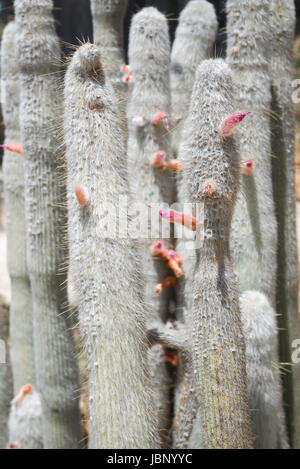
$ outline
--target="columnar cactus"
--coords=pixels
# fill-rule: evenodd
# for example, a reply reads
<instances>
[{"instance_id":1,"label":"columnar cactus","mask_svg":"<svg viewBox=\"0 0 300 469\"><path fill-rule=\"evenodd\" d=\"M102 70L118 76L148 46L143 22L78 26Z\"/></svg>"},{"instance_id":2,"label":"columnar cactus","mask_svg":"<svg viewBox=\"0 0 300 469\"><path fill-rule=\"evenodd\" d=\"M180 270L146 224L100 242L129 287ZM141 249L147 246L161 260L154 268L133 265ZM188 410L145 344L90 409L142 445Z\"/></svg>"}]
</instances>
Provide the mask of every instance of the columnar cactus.
<instances>
[{"instance_id":1,"label":"columnar cactus","mask_svg":"<svg viewBox=\"0 0 300 469\"><path fill-rule=\"evenodd\" d=\"M102 68L99 49L95 45L85 44L75 53L66 75L65 86L65 136L67 148L69 227L71 272L75 280L79 301L79 315L87 351L90 376L90 410L91 422L89 448L157 448L155 418L148 376L146 371L147 349L145 314L140 291L142 287L136 264L137 251L132 240L127 237L114 236L114 228L121 229L121 215L118 211L119 197L127 195L128 189L126 165L124 155L126 151L120 128L120 119L111 85Z\"/></svg>"},{"instance_id":2,"label":"columnar cactus","mask_svg":"<svg viewBox=\"0 0 300 469\"><path fill-rule=\"evenodd\" d=\"M292 55L295 24L295 9L293 0L276 0L269 2L270 12L270 43L269 70L271 81L273 118L272 123L272 152L274 156L272 160L273 180L276 214L278 225L278 253L277 286L277 309L280 332L280 359L287 364L291 361L292 345L293 340L299 338L298 305L298 265L296 228L295 177L294 148L294 111L292 99L293 62ZM300 447L300 365L293 364L290 372L286 373L283 378L287 391L285 396L288 404L287 409L292 437L296 447Z\"/></svg>"},{"instance_id":3,"label":"columnar cactus","mask_svg":"<svg viewBox=\"0 0 300 469\"><path fill-rule=\"evenodd\" d=\"M127 89L121 69L125 62L125 56L123 46L123 21L127 6L128 0L91 0L91 5L93 20L94 43L100 47L103 67L113 86L122 110L125 106L125 98Z\"/></svg>"},{"instance_id":4,"label":"columnar cactus","mask_svg":"<svg viewBox=\"0 0 300 469\"><path fill-rule=\"evenodd\" d=\"M35 376L33 338L32 304L30 284L27 267L26 252L26 235L24 189L24 155L6 149L4 153L3 172L4 170L6 214L7 220L6 228L7 232L7 246L8 268L11 280L10 331L14 387L15 394L26 382L35 383ZM4 93L2 105L3 116L5 125L5 143L21 143L21 135L19 121L19 73L18 58L16 46L17 32L17 24L13 21L7 25L3 33L1 48L1 60L2 80L4 88Z\"/></svg>"},{"instance_id":5,"label":"columnar cactus","mask_svg":"<svg viewBox=\"0 0 300 469\"><path fill-rule=\"evenodd\" d=\"M247 118L247 123L241 126L238 133L242 161L252 159L256 166L251 175L242 174L242 187L236 204L232 227L231 246L234 258L235 270L239 281L240 291L253 290L263 291L273 303L275 296L277 236L273 197L271 166L271 146L269 109L271 105L270 83L267 66L266 51L268 16L268 0L227 0L227 60L232 70L236 93L235 99L238 107L244 110L253 112Z\"/></svg>"},{"instance_id":6,"label":"columnar cactus","mask_svg":"<svg viewBox=\"0 0 300 469\"><path fill-rule=\"evenodd\" d=\"M270 81L268 70L267 45L269 39L268 30L268 1L248 0L227 0L227 16L228 20L227 29L228 38L227 51L227 59L231 67L236 88L236 101L239 107L252 112L247 118L247 122L241 126L238 133L242 162L242 188L238 198L233 219L231 241L235 269L239 280L240 292L251 290L264 293L274 308L275 301L277 236L272 183L270 115L271 100Z\"/></svg>"},{"instance_id":7,"label":"columnar cactus","mask_svg":"<svg viewBox=\"0 0 300 469\"><path fill-rule=\"evenodd\" d=\"M213 5L205 0L194 0L189 2L181 12L171 55L171 76L172 117L174 124L172 131L172 147L173 155L177 156L184 123L187 117L197 68L202 61L210 56L217 33L218 23ZM184 307L188 312L191 308L192 294L192 286L196 261L195 254L194 233L185 228L175 226L176 250L182 255L185 275L180 282L177 298L178 303L177 308L179 314ZM190 202L184 198L184 187L179 173L177 184L178 203Z\"/></svg>"},{"instance_id":8,"label":"columnar cactus","mask_svg":"<svg viewBox=\"0 0 300 469\"><path fill-rule=\"evenodd\" d=\"M188 155L185 161L182 157L184 165L184 181L189 200L194 203L203 205L203 244L197 251L197 264L193 288L194 293L193 310L193 348L194 384L199 403L199 417L202 427L202 448L252 448L252 440L247 390L245 351L238 300L237 286L233 271L229 247L229 235L232 215L239 185L240 173L240 159L233 137L222 135L220 131L222 123L234 110L232 78L228 66L220 59L203 61L198 70L191 100L190 113L185 123L184 140L180 149L180 156ZM199 223L197 231L200 237L202 227Z\"/></svg>"},{"instance_id":9,"label":"columnar cactus","mask_svg":"<svg viewBox=\"0 0 300 469\"><path fill-rule=\"evenodd\" d=\"M67 303L65 275L59 271L66 259L66 251L63 231L66 224L66 211L64 207L64 193L62 168L56 153L61 142L52 128L60 119L61 97L57 86L58 66L60 52L58 40L55 34L54 23L52 16L53 0L15 0L16 19L18 30L18 47L20 71L20 123L25 156L25 195L27 234L27 261L32 290L35 358L37 389L41 396L43 416L43 435L45 448L76 448L81 438L78 403L78 392L79 386L75 351L72 336L71 325L66 308Z\"/></svg>"},{"instance_id":10,"label":"columnar cactus","mask_svg":"<svg viewBox=\"0 0 300 469\"><path fill-rule=\"evenodd\" d=\"M277 326L273 308L269 301L264 294L254 291L248 291L241 294L240 301L243 329L246 345L246 364L248 380L249 406L252 411L252 426L254 437L254 448L259 449L275 449L280 448L285 449L289 447L287 439L282 401L282 395L278 357L278 347Z\"/></svg>"},{"instance_id":11,"label":"columnar cactus","mask_svg":"<svg viewBox=\"0 0 300 469\"><path fill-rule=\"evenodd\" d=\"M196 72L198 66L202 60L207 59L211 55L216 37L218 25L214 6L206 0L191 0L180 14L171 56L171 83L172 105L172 116L174 123L174 128L172 131L172 149L174 154L177 154L181 136L183 124L187 116Z\"/></svg>"},{"instance_id":12,"label":"columnar cactus","mask_svg":"<svg viewBox=\"0 0 300 469\"><path fill-rule=\"evenodd\" d=\"M135 15L131 24L129 47L129 63L133 80L127 111L129 133L128 148L128 159L130 190L134 196L134 202L144 204L139 207L141 213L145 213L145 219L151 213L146 204L151 204L154 216L164 204L172 205L174 199L174 172L151 165L152 161L157 159L159 153L169 157L171 150L168 117L170 113L170 95L169 82L170 48L167 22L164 16L153 7L144 9ZM148 323L151 328L154 323L167 320L169 303L173 291L172 287L167 287L158 295L155 291L155 286L162 283L171 273L170 269L158 258L154 257L150 250L152 243L160 239L162 235L159 223L151 225L151 235L140 243L143 257L142 263L146 284L146 302L149 307ZM160 345L151 350L150 362L153 378L156 384L157 392L156 404L159 410L160 424L161 429L167 429L169 413L169 380L165 364L162 360ZM170 236L162 241L166 249L173 247Z\"/></svg>"}]
</instances>

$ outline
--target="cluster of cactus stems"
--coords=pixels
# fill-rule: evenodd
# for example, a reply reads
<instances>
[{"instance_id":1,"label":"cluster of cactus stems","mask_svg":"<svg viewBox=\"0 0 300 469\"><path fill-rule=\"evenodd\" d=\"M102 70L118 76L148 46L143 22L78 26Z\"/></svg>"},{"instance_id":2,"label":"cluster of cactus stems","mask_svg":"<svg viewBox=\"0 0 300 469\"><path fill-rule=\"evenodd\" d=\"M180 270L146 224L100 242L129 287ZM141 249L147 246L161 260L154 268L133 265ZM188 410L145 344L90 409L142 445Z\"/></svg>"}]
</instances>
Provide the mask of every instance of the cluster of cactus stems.
<instances>
[{"instance_id":1,"label":"cluster of cactus stems","mask_svg":"<svg viewBox=\"0 0 300 469\"><path fill-rule=\"evenodd\" d=\"M293 145L293 116L291 98L291 55L294 21L293 0L227 0L227 60L212 58L218 24L213 5L205 0L190 0L181 13L172 51L165 16L152 6L142 10L133 16L129 40L129 64L124 64L122 24L128 1L116 0L91 0L95 42L81 45L71 58L63 81L60 66L60 50L52 16L53 0L15 0L15 20L5 28L1 49L5 97L3 109L6 131L4 167L9 269L12 285L10 324L15 399L11 403L7 438L8 402L3 368L0 364L1 445L11 448L79 448L81 437L78 402L79 388L76 354L72 334L73 322L67 312L67 267L74 281L78 299L79 325L87 357L89 380L89 448L287 448L299 445L299 367L293 366L281 384L279 359L291 362L291 341L298 336L297 311L297 271ZM123 229L122 197L127 200L126 225L141 235L112 236L111 228ZM64 81L64 95L56 82ZM283 398L288 405L287 426ZM62 142L57 126L61 124ZM277 115L273 122L270 109ZM193 207L185 211L185 202ZM279 335L278 324L284 329Z\"/></svg>"},{"instance_id":2,"label":"cluster of cactus stems","mask_svg":"<svg viewBox=\"0 0 300 469\"><path fill-rule=\"evenodd\" d=\"M294 107L292 99L293 62L292 55L295 25L296 24L294 0L270 1L270 30L269 71L271 83L273 118L271 123L272 139L272 172L278 240L277 263L277 284L276 301L280 332L280 358L283 363L289 363L292 350L291 344L299 337L298 330L298 321L295 312L298 308L298 267L297 242L295 191L294 138ZM284 375L283 379L285 386L285 396L290 425L289 429L294 444L300 445L300 366L293 366L292 371L289 364L289 372Z\"/></svg>"}]
</instances>

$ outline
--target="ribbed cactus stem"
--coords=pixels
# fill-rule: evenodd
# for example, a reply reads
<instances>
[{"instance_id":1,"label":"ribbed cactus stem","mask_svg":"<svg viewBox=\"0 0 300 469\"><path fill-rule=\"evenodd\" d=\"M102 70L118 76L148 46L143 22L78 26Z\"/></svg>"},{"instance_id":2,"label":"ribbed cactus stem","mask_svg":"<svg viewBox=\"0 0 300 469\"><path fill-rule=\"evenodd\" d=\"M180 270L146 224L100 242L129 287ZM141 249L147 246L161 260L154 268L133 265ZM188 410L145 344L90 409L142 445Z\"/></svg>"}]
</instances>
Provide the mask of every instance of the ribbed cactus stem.
<instances>
[{"instance_id":1,"label":"ribbed cactus stem","mask_svg":"<svg viewBox=\"0 0 300 469\"><path fill-rule=\"evenodd\" d=\"M180 14L171 56L171 84L172 106L172 117L174 121L174 128L172 132L172 146L173 154L177 155L184 122L187 116L189 105L197 68L201 61L210 57L216 37L218 24L214 6L206 0L191 0L186 6Z\"/></svg>"},{"instance_id":2,"label":"ribbed cactus stem","mask_svg":"<svg viewBox=\"0 0 300 469\"><path fill-rule=\"evenodd\" d=\"M79 299L79 317L87 351L90 379L90 448L157 448L157 435L147 367L147 344L144 308L141 299L142 286L136 266L138 262L133 242L129 237L114 237L112 232L104 233L105 228L120 224L119 197L128 193L127 173L124 155L125 149L120 128L120 119L111 85L103 71L98 47L87 43L77 50L68 69L65 82L65 136L67 148L69 227L71 272L74 278ZM81 206L76 199L73 187L79 183L90 192L90 205Z\"/></svg>"},{"instance_id":3,"label":"ribbed cactus stem","mask_svg":"<svg viewBox=\"0 0 300 469\"><path fill-rule=\"evenodd\" d=\"M232 70L235 88L235 98L238 109L252 112L236 131L239 142L242 159L252 159L256 167L252 175L243 175L241 188L235 209L232 227L231 246L233 254L235 270L238 278L241 291L254 290L264 292L273 303L275 298L277 236L273 197L271 166L271 142L269 109L271 105L270 83L268 71L268 64L265 56L268 39L268 0L227 0L227 60Z\"/></svg>"},{"instance_id":4,"label":"ribbed cactus stem","mask_svg":"<svg viewBox=\"0 0 300 469\"><path fill-rule=\"evenodd\" d=\"M121 68L125 61L125 55L123 47L123 21L127 6L128 0L91 0L91 5L93 20L94 43L100 47L103 67L113 86L122 111L125 105L124 101L127 94L127 85L123 79L123 75Z\"/></svg>"},{"instance_id":5,"label":"ribbed cactus stem","mask_svg":"<svg viewBox=\"0 0 300 469\"><path fill-rule=\"evenodd\" d=\"M298 293L298 266L296 220L295 175L294 148L294 106L292 101L293 59L292 55L295 25L295 8L293 0L275 0L269 3L270 13L270 42L269 71L271 80L272 100L272 109L274 116L272 120L272 152L274 156L272 160L273 182L276 213L278 228L277 283L278 287L276 297L279 326L280 348L280 358L283 363L291 363L292 341L299 338ZM293 364L290 370L283 377L288 420L290 433L295 447L300 447L300 364Z\"/></svg>"},{"instance_id":6,"label":"ribbed cactus stem","mask_svg":"<svg viewBox=\"0 0 300 469\"><path fill-rule=\"evenodd\" d=\"M233 271L229 248L229 235L232 215L239 185L240 173L240 159L233 137L222 137L219 133L220 125L234 110L232 78L228 66L220 59L203 61L198 70L191 101L190 113L186 123L184 141L181 148L188 157L188 161L184 161L184 182L190 199L194 204L203 204L203 244L197 251L197 264L193 288L194 295L193 308L193 357L196 394L200 404L199 415L202 428L202 447L207 448L252 448L252 440L249 409L248 405L244 338L242 332L236 281ZM215 189L214 194L208 194L206 190L207 181L214 181Z\"/></svg>"},{"instance_id":7,"label":"ribbed cactus stem","mask_svg":"<svg viewBox=\"0 0 300 469\"><path fill-rule=\"evenodd\" d=\"M10 331L14 389L15 394L26 382L35 383L34 351L33 346L33 329L32 304L30 284L27 267L26 248L25 204L24 195L24 155L5 150L3 166L5 189L7 244L8 268L11 280ZM5 125L5 142L21 142L21 135L19 121L19 102L20 98L18 57L16 45L17 37L17 24L13 21L7 25L3 33L1 48L1 60L2 80L4 88L4 99L2 105L3 116Z\"/></svg>"},{"instance_id":8,"label":"ribbed cactus stem","mask_svg":"<svg viewBox=\"0 0 300 469\"><path fill-rule=\"evenodd\" d=\"M269 34L268 29L269 15L268 10L269 2L265 0L227 0L227 59L232 69L236 93L235 97L239 108L252 111L245 122L237 130L242 160L250 158L256 169L249 175L242 173L242 187L237 202L233 219L231 241L235 270L237 274L241 293L250 290L259 291L265 295L274 308L276 291L277 241L277 230L273 195L271 159L272 161L270 121L271 96L267 54L268 50Z\"/></svg>"},{"instance_id":9,"label":"ribbed cactus stem","mask_svg":"<svg viewBox=\"0 0 300 469\"><path fill-rule=\"evenodd\" d=\"M51 0L15 0L16 21L18 28L18 43L20 74L20 119L25 158L25 195L27 234L27 261L32 290L35 357L37 389L41 396L43 415L43 435L45 448L77 448L81 437L78 402L79 387L76 358L71 328L71 322L67 312L66 275L61 273L61 269L66 261L66 250L63 230L66 226L66 210L64 206L64 196L63 171L57 153L60 143L59 138L53 128L61 119L61 97L57 84L59 70L58 66L60 54L58 38L56 37L52 12L53 5Z\"/></svg>"},{"instance_id":10,"label":"ribbed cactus stem","mask_svg":"<svg viewBox=\"0 0 300 469\"><path fill-rule=\"evenodd\" d=\"M170 95L169 82L170 48L167 22L165 17L153 7L149 7L142 10L134 16L130 30L129 53L129 62L134 78L127 109L129 134L128 147L128 160L130 189L134 197L134 203L155 204L155 210L145 210L146 216L158 215L158 209L163 207L163 203L170 205L174 202L174 177L170 171L162 171L158 168L151 166L153 155L158 151L170 156L170 134L168 130L168 117L170 113ZM151 232L146 239L139 241L143 256L143 270L146 282L146 302L149 306L148 324L150 329L153 323L167 320L169 302L174 290L171 286L164 289L159 296L155 292L155 286L163 282L171 273L163 261L152 256L150 249L152 243L162 238L161 226L157 223L151 225ZM150 351L150 361L153 378L157 391L156 403L159 409L160 425L161 429L167 429L169 424L169 381L165 363L161 361L161 346L157 346ZM172 241L169 237L163 240L165 248L172 248Z\"/></svg>"},{"instance_id":11,"label":"ribbed cactus stem","mask_svg":"<svg viewBox=\"0 0 300 469\"><path fill-rule=\"evenodd\" d=\"M253 433L255 437L253 446L257 449L285 449L289 447L287 439L282 401L282 396L280 372L278 360L278 347L277 326L273 308L269 301L264 294L256 291L248 291L241 294L240 301L243 329L246 345L246 363L248 382L249 403L251 411Z\"/></svg>"},{"instance_id":12,"label":"ribbed cactus stem","mask_svg":"<svg viewBox=\"0 0 300 469\"><path fill-rule=\"evenodd\" d=\"M207 59L213 52L213 46L216 36L218 24L214 6L205 0L194 0L189 2L181 12L171 55L171 75L172 118L174 126L172 130L172 150L174 157L178 155L179 148L185 121L187 116L197 68L202 60ZM192 286L196 261L195 255L194 234L185 229L179 228L175 226L174 230L176 241L176 248L183 257L185 268L185 275L180 282L177 292L177 313L179 317L183 316L183 312L191 311L192 293ZM180 204L189 203L186 199L181 174L179 174L177 180L177 199Z\"/></svg>"}]
</instances>

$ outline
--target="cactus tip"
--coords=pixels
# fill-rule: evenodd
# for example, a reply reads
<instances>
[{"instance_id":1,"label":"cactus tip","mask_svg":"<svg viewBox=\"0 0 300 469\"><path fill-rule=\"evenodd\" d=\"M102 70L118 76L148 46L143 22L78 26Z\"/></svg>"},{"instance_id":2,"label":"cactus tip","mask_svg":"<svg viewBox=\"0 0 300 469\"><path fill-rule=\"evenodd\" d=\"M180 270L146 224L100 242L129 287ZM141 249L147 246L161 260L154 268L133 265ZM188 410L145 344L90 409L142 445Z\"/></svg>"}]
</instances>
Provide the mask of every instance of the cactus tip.
<instances>
[{"instance_id":1,"label":"cactus tip","mask_svg":"<svg viewBox=\"0 0 300 469\"><path fill-rule=\"evenodd\" d=\"M220 131L221 135L226 136L227 136L231 135L235 127L243 121L245 117L251 113L250 111L247 112L237 111L230 116L225 119L221 126Z\"/></svg>"}]
</instances>

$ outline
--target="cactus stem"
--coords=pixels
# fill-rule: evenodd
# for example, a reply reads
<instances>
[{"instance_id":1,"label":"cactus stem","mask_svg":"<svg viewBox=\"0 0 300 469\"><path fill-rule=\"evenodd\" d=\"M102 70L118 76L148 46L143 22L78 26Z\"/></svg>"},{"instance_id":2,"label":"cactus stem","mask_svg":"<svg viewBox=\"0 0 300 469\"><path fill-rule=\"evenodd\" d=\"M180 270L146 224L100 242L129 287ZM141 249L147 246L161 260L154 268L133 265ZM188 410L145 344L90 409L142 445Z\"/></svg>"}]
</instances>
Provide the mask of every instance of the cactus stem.
<instances>
[{"instance_id":1,"label":"cactus stem","mask_svg":"<svg viewBox=\"0 0 300 469\"><path fill-rule=\"evenodd\" d=\"M235 127L242 122L247 115L251 113L250 111L246 112L236 111L230 116L225 119L221 126L220 131L221 135L226 136L227 136L231 135Z\"/></svg>"},{"instance_id":2,"label":"cactus stem","mask_svg":"<svg viewBox=\"0 0 300 469\"><path fill-rule=\"evenodd\" d=\"M183 327L181 323L176 323L177 326L181 326L175 328L175 324L170 322L165 324L161 324L156 327L152 329L148 330L147 335L150 347L154 345L159 344L166 346L172 349L185 352L190 353L189 345L187 340L187 336L185 327Z\"/></svg>"}]
</instances>

